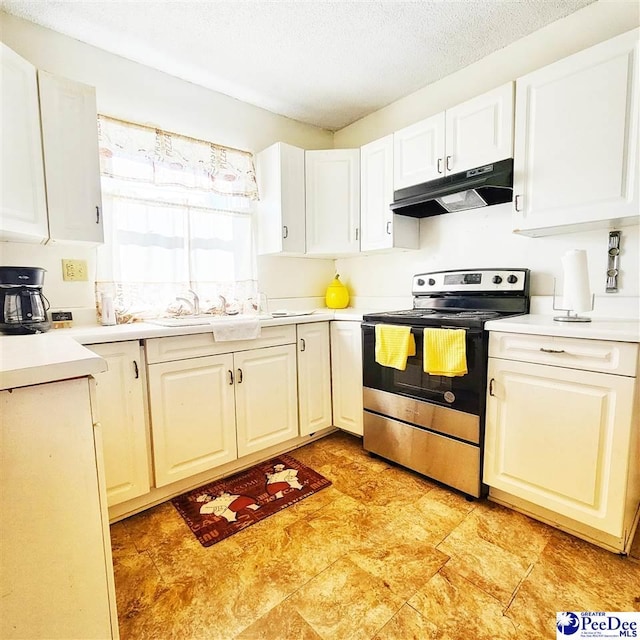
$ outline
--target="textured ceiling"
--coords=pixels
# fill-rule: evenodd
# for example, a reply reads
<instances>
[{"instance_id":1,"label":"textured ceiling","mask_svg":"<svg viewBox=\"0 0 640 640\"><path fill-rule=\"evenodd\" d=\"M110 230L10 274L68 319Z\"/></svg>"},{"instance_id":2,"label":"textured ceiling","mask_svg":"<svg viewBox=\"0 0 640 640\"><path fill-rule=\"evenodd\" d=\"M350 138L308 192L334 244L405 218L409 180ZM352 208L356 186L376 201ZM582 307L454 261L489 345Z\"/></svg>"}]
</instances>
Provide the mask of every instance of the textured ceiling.
<instances>
[{"instance_id":1,"label":"textured ceiling","mask_svg":"<svg viewBox=\"0 0 640 640\"><path fill-rule=\"evenodd\" d=\"M336 130L475 61L544 26L589 4L595 0L564 0L384 1L331 1L203 0L199 1L143 0L0 0L0 6L5 11L100 48L296 120Z\"/></svg>"}]
</instances>

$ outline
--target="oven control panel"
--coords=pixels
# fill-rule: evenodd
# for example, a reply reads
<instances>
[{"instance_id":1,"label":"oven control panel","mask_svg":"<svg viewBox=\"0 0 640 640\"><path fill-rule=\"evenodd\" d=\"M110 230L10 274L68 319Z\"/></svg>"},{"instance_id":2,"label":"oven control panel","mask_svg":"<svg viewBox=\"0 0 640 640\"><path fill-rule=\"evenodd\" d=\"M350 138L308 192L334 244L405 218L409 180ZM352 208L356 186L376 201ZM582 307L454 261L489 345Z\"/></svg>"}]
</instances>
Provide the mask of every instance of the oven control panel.
<instances>
[{"instance_id":1,"label":"oven control panel","mask_svg":"<svg viewBox=\"0 0 640 640\"><path fill-rule=\"evenodd\" d=\"M436 293L452 293L457 292L480 293L508 292L523 293L528 290L528 269L479 269L473 270L457 271L453 270L418 274L414 276L412 290L413 295Z\"/></svg>"}]
</instances>

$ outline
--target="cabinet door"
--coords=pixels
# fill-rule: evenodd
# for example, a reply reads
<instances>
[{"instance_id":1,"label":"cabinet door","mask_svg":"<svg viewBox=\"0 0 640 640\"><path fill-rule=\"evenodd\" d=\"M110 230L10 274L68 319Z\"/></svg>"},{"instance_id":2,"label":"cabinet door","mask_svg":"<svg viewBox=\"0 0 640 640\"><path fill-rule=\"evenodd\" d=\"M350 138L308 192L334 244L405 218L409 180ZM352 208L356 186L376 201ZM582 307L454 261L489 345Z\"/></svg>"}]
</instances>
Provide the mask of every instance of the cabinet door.
<instances>
[{"instance_id":1,"label":"cabinet door","mask_svg":"<svg viewBox=\"0 0 640 640\"><path fill-rule=\"evenodd\" d=\"M361 147L361 238L360 247L362 251L384 250L396 247L409 248L419 248L419 220L405 216L394 215L389 207L393 199L393 134Z\"/></svg>"},{"instance_id":2,"label":"cabinet door","mask_svg":"<svg viewBox=\"0 0 640 640\"><path fill-rule=\"evenodd\" d=\"M623 224L638 224L640 204L638 194L638 30L634 30L536 71L518 80L516 86L516 120L514 166L514 204L513 227L515 231L534 236Z\"/></svg>"},{"instance_id":3,"label":"cabinet door","mask_svg":"<svg viewBox=\"0 0 640 640\"><path fill-rule=\"evenodd\" d=\"M487 398L484 480L488 485L617 537L622 537L630 441L634 378L489 358L490 391Z\"/></svg>"},{"instance_id":4,"label":"cabinet door","mask_svg":"<svg viewBox=\"0 0 640 640\"><path fill-rule=\"evenodd\" d=\"M3 594L0 600L0 637L6 640L32 638L118 638L117 618L113 617L111 605L115 600L109 536L104 505L104 490L100 484L102 470L97 462L89 382L86 377L0 392L0 514L0 538L2 545L0 560Z\"/></svg>"},{"instance_id":5,"label":"cabinet door","mask_svg":"<svg viewBox=\"0 0 640 640\"><path fill-rule=\"evenodd\" d=\"M445 136L445 113L442 112L394 133L394 189L397 190L444 176Z\"/></svg>"},{"instance_id":6,"label":"cabinet door","mask_svg":"<svg viewBox=\"0 0 640 640\"><path fill-rule=\"evenodd\" d=\"M0 185L0 240L44 242L48 236L47 210L46 206L37 82L35 67L0 42L0 75L2 79L2 89L0 93L1 114L0 137Z\"/></svg>"},{"instance_id":7,"label":"cabinet door","mask_svg":"<svg viewBox=\"0 0 640 640\"><path fill-rule=\"evenodd\" d=\"M359 236L360 202L360 180L359 161L360 153L358 149L340 149L323 151L306 151L305 156L307 254L330 255L358 253L360 247Z\"/></svg>"},{"instance_id":8,"label":"cabinet door","mask_svg":"<svg viewBox=\"0 0 640 640\"><path fill-rule=\"evenodd\" d=\"M39 70L38 77L45 171L46 179L50 237L54 241L78 241L96 243L103 243L102 213L95 90L91 87Z\"/></svg>"},{"instance_id":9,"label":"cabinet door","mask_svg":"<svg viewBox=\"0 0 640 640\"><path fill-rule=\"evenodd\" d=\"M235 427L233 372L233 358L230 354L156 364L148 366L152 437L154 457L156 486L160 487L237 459Z\"/></svg>"},{"instance_id":10,"label":"cabinet door","mask_svg":"<svg viewBox=\"0 0 640 640\"><path fill-rule=\"evenodd\" d=\"M137 340L93 345L87 347L108 361L108 371L95 375L99 418L102 428L104 448L104 458L108 505L112 506L150 492L149 461L145 412L145 393L143 384L140 346Z\"/></svg>"},{"instance_id":11,"label":"cabinet door","mask_svg":"<svg viewBox=\"0 0 640 640\"><path fill-rule=\"evenodd\" d=\"M363 435L362 363L362 343L360 323L345 321L333 321L330 328L331 336L331 359L332 381L333 411L333 425L358 435Z\"/></svg>"},{"instance_id":12,"label":"cabinet door","mask_svg":"<svg viewBox=\"0 0 640 640\"><path fill-rule=\"evenodd\" d=\"M514 103L514 84L510 82L496 89L458 105L446 111L446 147L445 170L448 175L512 157L513 153Z\"/></svg>"},{"instance_id":13,"label":"cabinet door","mask_svg":"<svg viewBox=\"0 0 640 640\"><path fill-rule=\"evenodd\" d=\"M297 325L298 345L298 392L300 435L307 435L332 425L331 379L329 331L329 322Z\"/></svg>"},{"instance_id":14,"label":"cabinet door","mask_svg":"<svg viewBox=\"0 0 640 640\"><path fill-rule=\"evenodd\" d=\"M271 446L298 436L296 356L295 345L283 345L262 349L257 349L234 354L236 389L237 439L239 456L258 452Z\"/></svg>"},{"instance_id":15,"label":"cabinet door","mask_svg":"<svg viewBox=\"0 0 640 640\"><path fill-rule=\"evenodd\" d=\"M260 197L256 210L258 225L258 254L292 253L305 254L305 150L283 143L277 143L258 153L256 161L257 180Z\"/></svg>"}]
</instances>

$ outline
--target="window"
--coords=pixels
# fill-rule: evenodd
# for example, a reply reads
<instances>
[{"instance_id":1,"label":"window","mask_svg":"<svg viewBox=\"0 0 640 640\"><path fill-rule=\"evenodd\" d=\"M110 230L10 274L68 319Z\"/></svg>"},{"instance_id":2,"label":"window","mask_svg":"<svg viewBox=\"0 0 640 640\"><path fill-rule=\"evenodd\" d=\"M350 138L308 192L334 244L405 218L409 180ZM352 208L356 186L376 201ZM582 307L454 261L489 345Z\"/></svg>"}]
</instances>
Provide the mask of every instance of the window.
<instances>
[{"instance_id":1,"label":"window","mask_svg":"<svg viewBox=\"0 0 640 640\"><path fill-rule=\"evenodd\" d=\"M97 294L109 292L114 297L118 322L190 310L187 303L178 301L190 289L197 291L203 311L214 312L223 304L242 306L257 298L256 262L252 228L254 201L258 198L252 154L163 131L99 116L99 135L105 234L105 245L98 250Z\"/></svg>"}]
</instances>

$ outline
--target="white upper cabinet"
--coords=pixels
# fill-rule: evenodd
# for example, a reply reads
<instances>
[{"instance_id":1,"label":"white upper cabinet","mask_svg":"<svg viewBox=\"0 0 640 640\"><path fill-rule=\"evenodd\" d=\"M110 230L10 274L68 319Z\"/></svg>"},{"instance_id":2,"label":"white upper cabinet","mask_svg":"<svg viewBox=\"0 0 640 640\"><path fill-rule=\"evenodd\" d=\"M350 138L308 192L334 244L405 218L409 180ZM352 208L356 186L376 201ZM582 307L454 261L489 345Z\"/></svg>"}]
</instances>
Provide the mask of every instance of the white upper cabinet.
<instances>
[{"instance_id":1,"label":"white upper cabinet","mask_svg":"<svg viewBox=\"0 0 640 640\"><path fill-rule=\"evenodd\" d=\"M394 186L395 190L421 183L444 176L445 134L445 113L442 112L394 133Z\"/></svg>"},{"instance_id":2,"label":"white upper cabinet","mask_svg":"<svg viewBox=\"0 0 640 640\"><path fill-rule=\"evenodd\" d=\"M394 189L396 190L511 157L513 153L513 83L509 82L495 89L394 133Z\"/></svg>"},{"instance_id":3,"label":"white upper cabinet","mask_svg":"<svg viewBox=\"0 0 640 640\"><path fill-rule=\"evenodd\" d=\"M307 254L328 256L358 253L360 248L359 234L360 216L360 149L337 149L320 151L306 151L305 156L306 200L306 226Z\"/></svg>"},{"instance_id":4,"label":"white upper cabinet","mask_svg":"<svg viewBox=\"0 0 640 640\"><path fill-rule=\"evenodd\" d=\"M519 79L516 86L516 122L514 168L514 201L513 224L514 231L533 236L638 223L640 206L638 192L638 29L636 29L550 65Z\"/></svg>"},{"instance_id":5,"label":"white upper cabinet","mask_svg":"<svg viewBox=\"0 0 640 640\"><path fill-rule=\"evenodd\" d=\"M447 110L446 115L446 154L444 163L446 174L455 173L513 157L514 99L514 83L510 82L495 89Z\"/></svg>"},{"instance_id":6,"label":"white upper cabinet","mask_svg":"<svg viewBox=\"0 0 640 640\"><path fill-rule=\"evenodd\" d=\"M417 249L419 245L419 219L393 214L389 206L393 200L393 135L389 135L361 147L360 171L361 199L361 232L360 247L361 251L369 251L390 249L395 247Z\"/></svg>"},{"instance_id":7,"label":"white upper cabinet","mask_svg":"<svg viewBox=\"0 0 640 640\"><path fill-rule=\"evenodd\" d=\"M50 238L55 241L103 243L102 212L95 89L91 87L41 71L38 72L44 163L46 180Z\"/></svg>"},{"instance_id":8,"label":"white upper cabinet","mask_svg":"<svg viewBox=\"0 0 640 640\"><path fill-rule=\"evenodd\" d=\"M257 208L258 232L258 254L275 254L282 253L305 254L305 150L283 143L276 143L256 155L256 167L259 197Z\"/></svg>"},{"instance_id":9,"label":"white upper cabinet","mask_svg":"<svg viewBox=\"0 0 640 640\"><path fill-rule=\"evenodd\" d=\"M52 241L103 243L95 92L93 88L40 71L2 44L0 59L2 78L2 123L0 133L2 194L0 200L0 240L42 243Z\"/></svg>"},{"instance_id":10,"label":"white upper cabinet","mask_svg":"<svg viewBox=\"0 0 640 640\"><path fill-rule=\"evenodd\" d=\"M2 187L0 191L0 240L43 242L48 238L48 229L39 114L36 70L32 65L0 42L0 72L2 79L2 87L0 91L1 111L0 145L1 153L0 179Z\"/></svg>"}]
</instances>

